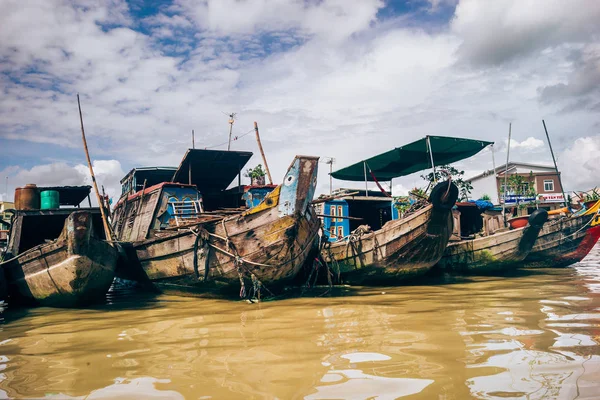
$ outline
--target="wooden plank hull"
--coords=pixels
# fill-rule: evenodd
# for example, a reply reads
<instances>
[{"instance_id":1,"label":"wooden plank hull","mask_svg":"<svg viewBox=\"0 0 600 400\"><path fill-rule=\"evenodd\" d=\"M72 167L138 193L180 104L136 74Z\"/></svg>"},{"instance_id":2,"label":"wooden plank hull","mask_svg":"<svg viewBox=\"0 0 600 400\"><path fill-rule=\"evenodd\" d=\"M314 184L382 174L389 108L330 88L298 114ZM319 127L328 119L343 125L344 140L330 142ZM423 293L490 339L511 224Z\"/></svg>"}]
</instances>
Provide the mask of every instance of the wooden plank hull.
<instances>
[{"instance_id":1,"label":"wooden plank hull","mask_svg":"<svg viewBox=\"0 0 600 400\"><path fill-rule=\"evenodd\" d=\"M6 277L10 298L19 301L43 305L67 307L88 304L104 298L114 278L118 251L106 241L95 238L91 232L91 214L84 212L75 212L68 217L60 237L53 242L37 246L5 262L0 265Z\"/></svg>"},{"instance_id":2,"label":"wooden plank hull","mask_svg":"<svg viewBox=\"0 0 600 400\"><path fill-rule=\"evenodd\" d=\"M530 226L526 227L493 234L493 235L451 243L447 248L439 264L440 268L447 271L470 274L486 274L507 271L518 267L530 252L538 236L541 227Z\"/></svg>"},{"instance_id":3,"label":"wooden plank hull","mask_svg":"<svg viewBox=\"0 0 600 400\"><path fill-rule=\"evenodd\" d=\"M439 209L430 205L407 218L391 221L385 224L380 230L349 238L349 240L326 244L321 251L322 256L334 269L338 266L343 281L354 284L379 283L397 283L417 277L429 271L442 257L452 231L452 219L451 212L446 209Z\"/></svg>"},{"instance_id":4,"label":"wooden plank hull","mask_svg":"<svg viewBox=\"0 0 600 400\"><path fill-rule=\"evenodd\" d=\"M277 209L272 209L267 213L257 214L249 217L237 216L223 221L203 225L203 229L208 233L208 239L203 241L191 230L176 233L133 244L137 259L148 279L159 288L198 292L218 290L226 292L240 288L240 279L245 279L247 286L255 278L268 288L287 282L296 276L310 253L315 247L319 229L319 220L310 208L305 215L294 215L281 218L277 217Z\"/></svg>"},{"instance_id":5,"label":"wooden plank hull","mask_svg":"<svg viewBox=\"0 0 600 400\"><path fill-rule=\"evenodd\" d=\"M248 294L247 287L257 290L264 286L268 292L274 286L285 283L297 275L312 250L316 251L320 222L310 204L316 187L318 157L297 156L292 163L284 179L284 183L276 188L257 206L229 217L218 217L214 220L191 224L187 227L167 230L150 229L147 238L138 232L133 240L129 237L133 248L128 252L133 255L125 269L118 269L117 276L125 278L141 275L143 281L150 282L159 288L185 292L213 293L230 292L235 287L243 297ZM158 205L162 194L147 196L141 206L139 215L128 210L127 218L133 225L156 226L154 217L164 206ZM154 218L144 222L144 218Z\"/></svg>"},{"instance_id":6,"label":"wooden plank hull","mask_svg":"<svg viewBox=\"0 0 600 400\"><path fill-rule=\"evenodd\" d=\"M565 267L580 261L586 256L596 243L600 237L600 229L596 222L598 215L587 215L572 216L546 222L531 252L525 260L527 267L538 268Z\"/></svg>"}]
</instances>

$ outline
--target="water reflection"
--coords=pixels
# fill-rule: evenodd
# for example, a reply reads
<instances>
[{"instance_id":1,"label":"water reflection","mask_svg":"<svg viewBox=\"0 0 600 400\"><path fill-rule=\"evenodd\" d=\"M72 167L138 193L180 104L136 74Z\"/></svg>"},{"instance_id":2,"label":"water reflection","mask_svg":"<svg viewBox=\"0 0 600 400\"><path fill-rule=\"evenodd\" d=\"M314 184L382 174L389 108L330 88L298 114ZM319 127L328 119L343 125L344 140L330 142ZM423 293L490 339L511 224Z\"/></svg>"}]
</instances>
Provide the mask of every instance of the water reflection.
<instances>
[{"instance_id":1,"label":"water reflection","mask_svg":"<svg viewBox=\"0 0 600 400\"><path fill-rule=\"evenodd\" d=\"M507 398L594 398L600 391L600 250L595 249L586 260L572 268L519 273L511 277L487 277L395 288L362 288L349 297L294 298L260 304L169 296L139 295L125 290L113 292L107 304L93 309L67 310L44 308L2 311L0 326L0 397L23 398L245 398L313 399L420 398L424 399Z\"/></svg>"}]
</instances>

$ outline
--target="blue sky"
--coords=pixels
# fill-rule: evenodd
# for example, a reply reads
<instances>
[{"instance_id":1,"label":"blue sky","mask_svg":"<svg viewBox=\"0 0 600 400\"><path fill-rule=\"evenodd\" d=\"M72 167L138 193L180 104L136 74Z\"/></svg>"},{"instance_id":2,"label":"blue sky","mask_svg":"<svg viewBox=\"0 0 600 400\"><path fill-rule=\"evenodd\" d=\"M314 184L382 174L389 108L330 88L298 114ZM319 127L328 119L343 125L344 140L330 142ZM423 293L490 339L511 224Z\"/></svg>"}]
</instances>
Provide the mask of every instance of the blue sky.
<instances>
[{"instance_id":1,"label":"blue sky","mask_svg":"<svg viewBox=\"0 0 600 400\"><path fill-rule=\"evenodd\" d=\"M12 198L13 187L32 182L40 184L83 183L87 182L77 114L76 93L80 93L92 159L97 162L98 177L113 195L119 194L119 179L130 167L146 165L177 165L189 143L192 128L201 147L224 143L228 134L227 113L238 112L233 132L238 136L252 129L252 121L259 121L263 142L275 178L279 179L295 153L335 157L337 168L430 134L462 136L496 141L497 159L505 152L508 123L513 122L513 160L551 163L540 120L546 118L568 189L584 189L597 184L596 154L600 149L600 42L600 3L592 0L548 1L409 0L405 1L362 0L358 3L341 0L181 0L167 1L79 0L6 0L0 3L0 64L0 175L9 177L9 194L0 189L2 198ZM491 167L489 150L459 165L472 174ZM250 166L260 162L252 134L234 142L233 149L254 151ZM393 181L397 194L420 183L417 176ZM319 175L319 192L329 190L325 164Z\"/></svg>"}]
</instances>

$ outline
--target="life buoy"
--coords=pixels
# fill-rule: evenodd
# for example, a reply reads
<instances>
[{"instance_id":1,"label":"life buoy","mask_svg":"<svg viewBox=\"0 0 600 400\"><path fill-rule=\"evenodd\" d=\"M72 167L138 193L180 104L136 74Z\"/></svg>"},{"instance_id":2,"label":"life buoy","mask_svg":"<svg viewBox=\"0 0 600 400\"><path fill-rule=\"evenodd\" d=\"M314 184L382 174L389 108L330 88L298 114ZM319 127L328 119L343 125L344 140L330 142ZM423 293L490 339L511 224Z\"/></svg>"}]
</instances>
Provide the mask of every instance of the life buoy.
<instances>
[{"instance_id":1,"label":"life buoy","mask_svg":"<svg viewBox=\"0 0 600 400\"><path fill-rule=\"evenodd\" d=\"M429 197L429 200L434 207L437 208L449 210L454 206L458 198L459 191L457 186L450 181L443 181L445 182L438 183L432 190Z\"/></svg>"}]
</instances>

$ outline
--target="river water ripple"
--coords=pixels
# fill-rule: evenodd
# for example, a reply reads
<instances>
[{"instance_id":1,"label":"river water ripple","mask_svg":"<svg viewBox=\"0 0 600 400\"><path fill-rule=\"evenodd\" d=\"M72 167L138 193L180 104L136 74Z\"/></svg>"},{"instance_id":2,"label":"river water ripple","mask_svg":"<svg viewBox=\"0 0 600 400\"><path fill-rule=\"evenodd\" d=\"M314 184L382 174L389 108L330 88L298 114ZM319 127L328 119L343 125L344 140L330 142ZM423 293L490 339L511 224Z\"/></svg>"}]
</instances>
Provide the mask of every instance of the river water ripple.
<instances>
[{"instance_id":1,"label":"river water ripple","mask_svg":"<svg viewBox=\"0 0 600 400\"><path fill-rule=\"evenodd\" d=\"M570 268L547 270L524 270L510 277L470 277L403 287L353 288L337 295L292 298L256 304L235 301L141 294L123 288L110 294L106 305L78 310L44 308L5 310L0 315L0 397L21 398L72 398L103 399L114 398L203 399L243 398L252 399L393 399L402 397L420 399L498 399L515 398L538 399L600 399L600 247L596 247L584 261Z\"/></svg>"}]
</instances>

